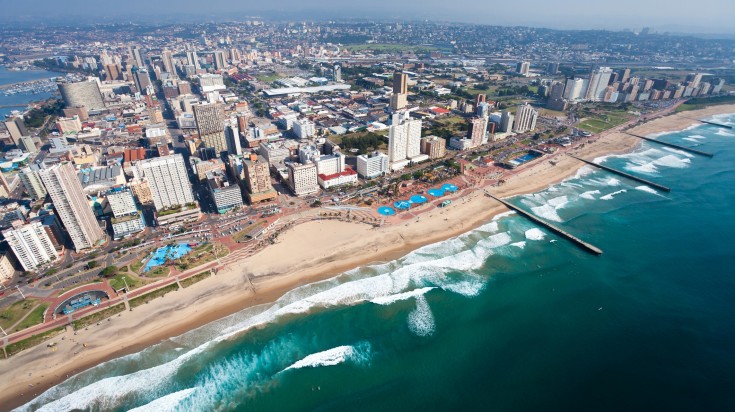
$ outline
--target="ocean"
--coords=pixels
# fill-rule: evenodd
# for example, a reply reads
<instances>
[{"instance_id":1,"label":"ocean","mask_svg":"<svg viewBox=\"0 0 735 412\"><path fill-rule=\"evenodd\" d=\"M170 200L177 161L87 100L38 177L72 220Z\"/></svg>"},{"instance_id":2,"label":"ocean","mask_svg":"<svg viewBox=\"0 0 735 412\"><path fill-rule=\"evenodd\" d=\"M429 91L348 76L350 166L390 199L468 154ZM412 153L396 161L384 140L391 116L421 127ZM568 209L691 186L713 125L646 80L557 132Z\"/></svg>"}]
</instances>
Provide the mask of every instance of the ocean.
<instances>
[{"instance_id":1,"label":"ocean","mask_svg":"<svg viewBox=\"0 0 735 412\"><path fill-rule=\"evenodd\" d=\"M51 97L53 93L44 92L38 93L20 93L6 96L1 89L0 91L0 120L4 119L6 114L8 114L15 110L22 111L31 102L45 100ZM13 71L8 70L4 66L0 66L0 86L36 80L49 79L59 76L61 74L43 70Z\"/></svg>"},{"instance_id":2,"label":"ocean","mask_svg":"<svg viewBox=\"0 0 735 412\"><path fill-rule=\"evenodd\" d=\"M618 411L622 410L715 411L735 409L735 201L735 132L705 125L662 135L657 138L715 153L712 159L645 143L635 152L597 160L673 188L668 194L584 165L575 176L538 193L515 197L512 201L602 249L605 254L595 257L513 213L504 214L461 236L421 248L397 260L356 269L324 281L297 288L273 304L251 308L136 353L104 363L55 386L18 410L261 411L481 410L486 411ZM715 120L735 126L735 115L716 116Z\"/></svg>"}]
</instances>

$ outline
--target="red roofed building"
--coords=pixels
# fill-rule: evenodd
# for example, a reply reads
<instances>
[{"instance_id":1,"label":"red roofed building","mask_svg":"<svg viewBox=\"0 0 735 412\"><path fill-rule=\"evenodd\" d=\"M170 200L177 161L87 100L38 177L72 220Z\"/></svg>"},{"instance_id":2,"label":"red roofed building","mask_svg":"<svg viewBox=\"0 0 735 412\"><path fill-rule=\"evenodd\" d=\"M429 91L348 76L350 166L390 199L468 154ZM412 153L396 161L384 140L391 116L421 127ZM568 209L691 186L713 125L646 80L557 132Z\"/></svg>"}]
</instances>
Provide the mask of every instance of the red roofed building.
<instances>
[{"instance_id":1,"label":"red roofed building","mask_svg":"<svg viewBox=\"0 0 735 412\"><path fill-rule=\"evenodd\" d=\"M141 147L137 148L131 149L125 149L124 154L124 163L127 163L142 160L146 158L146 149Z\"/></svg>"},{"instance_id":2,"label":"red roofed building","mask_svg":"<svg viewBox=\"0 0 735 412\"><path fill-rule=\"evenodd\" d=\"M438 116L442 116L446 115L450 113L450 110L438 107L434 107L429 109L434 115Z\"/></svg>"},{"instance_id":3,"label":"red roofed building","mask_svg":"<svg viewBox=\"0 0 735 412\"><path fill-rule=\"evenodd\" d=\"M346 168L343 172L338 173L329 175L321 174L317 174L319 184L322 188L327 189L331 187L348 184L353 184L357 183L358 179L357 172L350 168Z\"/></svg>"}]
</instances>

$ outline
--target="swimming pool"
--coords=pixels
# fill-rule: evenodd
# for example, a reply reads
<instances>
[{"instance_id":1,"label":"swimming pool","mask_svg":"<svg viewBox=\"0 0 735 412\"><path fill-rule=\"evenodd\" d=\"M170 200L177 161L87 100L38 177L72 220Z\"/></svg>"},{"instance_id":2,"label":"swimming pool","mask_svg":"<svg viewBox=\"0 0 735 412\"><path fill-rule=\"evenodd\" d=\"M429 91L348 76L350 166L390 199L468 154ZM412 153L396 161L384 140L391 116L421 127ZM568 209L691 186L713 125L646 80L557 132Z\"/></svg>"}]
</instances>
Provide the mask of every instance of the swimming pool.
<instances>
[{"instance_id":1,"label":"swimming pool","mask_svg":"<svg viewBox=\"0 0 735 412\"><path fill-rule=\"evenodd\" d=\"M446 192L455 192L459 189L458 188L456 185L449 183L442 185L442 190L444 190Z\"/></svg>"},{"instance_id":2,"label":"swimming pool","mask_svg":"<svg viewBox=\"0 0 735 412\"><path fill-rule=\"evenodd\" d=\"M167 260L174 260L182 257L191 252L192 248L188 244L183 243L161 247L154 252L146 264L143 270L144 273L158 266L165 264Z\"/></svg>"},{"instance_id":3,"label":"swimming pool","mask_svg":"<svg viewBox=\"0 0 735 412\"><path fill-rule=\"evenodd\" d=\"M445 195L445 190L444 190L441 188L432 188L427 191L428 194L434 197L441 197Z\"/></svg>"},{"instance_id":4,"label":"swimming pool","mask_svg":"<svg viewBox=\"0 0 735 412\"><path fill-rule=\"evenodd\" d=\"M422 204L427 202L428 201L427 197L426 197L422 195L415 195L410 198L410 203L415 204Z\"/></svg>"},{"instance_id":5,"label":"swimming pool","mask_svg":"<svg viewBox=\"0 0 735 412\"><path fill-rule=\"evenodd\" d=\"M541 156L542 156L542 154L535 152L528 152L528 153L524 155L517 158L511 159L508 163L512 165L517 166L535 159Z\"/></svg>"},{"instance_id":6,"label":"swimming pool","mask_svg":"<svg viewBox=\"0 0 735 412\"><path fill-rule=\"evenodd\" d=\"M411 202L409 201L404 201L398 201L394 203L394 207L397 209L402 210L406 210L410 208L411 206Z\"/></svg>"},{"instance_id":7,"label":"swimming pool","mask_svg":"<svg viewBox=\"0 0 735 412\"><path fill-rule=\"evenodd\" d=\"M395 210L393 208L386 206L382 206L377 209L377 211L380 215L387 216L392 216L396 214Z\"/></svg>"}]
</instances>

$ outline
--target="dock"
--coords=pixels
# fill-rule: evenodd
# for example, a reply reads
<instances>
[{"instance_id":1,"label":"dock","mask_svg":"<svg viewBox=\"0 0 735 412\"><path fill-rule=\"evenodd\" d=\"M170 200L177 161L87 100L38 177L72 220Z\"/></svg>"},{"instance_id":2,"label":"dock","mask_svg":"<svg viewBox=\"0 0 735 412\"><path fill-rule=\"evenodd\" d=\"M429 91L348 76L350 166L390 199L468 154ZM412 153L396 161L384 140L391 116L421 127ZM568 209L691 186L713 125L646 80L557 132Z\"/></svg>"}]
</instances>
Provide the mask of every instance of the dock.
<instances>
[{"instance_id":1,"label":"dock","mask_svg":"<svg viewBox=\"0 0 735 412\"><path fill-rule=\"evenodd\" d=\"M561 229L512 204L494 196L486 190L484 190L485 195L501 203L510 209L552 232L557 234L565 238L580 248L589 253L596 255L600 255L603 253L601 249L578 238Z\"/></svg>"},{"instance_id":2,"label":"dock","mask_svg":"<svg viewBox=\"0 0 735 412\"><path fill-rule=\"evenodd\" d=\"M667 192L671 192L670 188L630 174L592 161L577 157L568 153L567 155L575 159L596 167L635 181L642 183L656 189Z\"/></svg>"},{"instance_id":3,"label":"dock","mask_svg":"<svg viewBox=\"0 0 735 412\"><path fill-rule=\"evenodd\" d=\"M700 122L706 124L711 125L722 128L728 129L732 129L733 127L729 125L726 125L709 121L698 119L690 118L686 117L687 119Z\"/></svg>"},{"instance_id":4,"label":"dock","mask_svg":"<svg viewBox=\"0 0 735 412\"><path fill-rule=\"evenodd\" d=\"M714 154L709 153L671 143L665 142L655 139L626 132L622 132L628 135L665 146L673 148L694 154L712 158Z\"/></svg>"}]
</instances>

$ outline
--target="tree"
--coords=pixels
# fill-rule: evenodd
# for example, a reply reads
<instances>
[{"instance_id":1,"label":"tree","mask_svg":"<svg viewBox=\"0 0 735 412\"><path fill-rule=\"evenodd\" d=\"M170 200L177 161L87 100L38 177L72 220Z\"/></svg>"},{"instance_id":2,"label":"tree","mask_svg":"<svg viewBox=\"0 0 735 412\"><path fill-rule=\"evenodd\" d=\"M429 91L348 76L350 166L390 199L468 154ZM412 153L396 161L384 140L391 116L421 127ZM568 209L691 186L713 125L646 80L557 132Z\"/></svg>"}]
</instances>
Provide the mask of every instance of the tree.
<instances>
[{"instance_id":1,"label":"tree","mask_svg":"<svg viewBox=\"0 0 735 412\"><path fill-rule=\"evenodd\" d=\"M99 275L102 277L111 277L115 275L118 271L119 270L117 266L112 265L105 268L101 271Z\"/></svg>"},{"instance_id":2,"label":"tree","mask_svg":"<svg viewBox=\"0 0 735 412\"><path fill-rule=\"evenodd\" d=\"M99 263L97 261L93 260L87 263L87 268L89 269L93 269L99 266Z\"/></svg>"}]
</instances>

